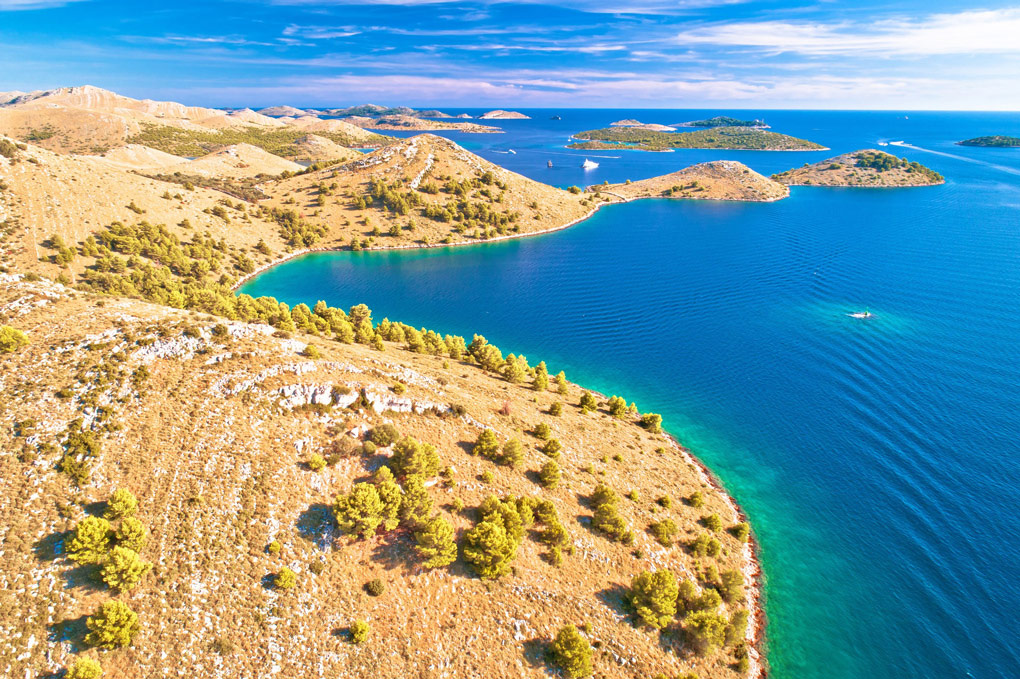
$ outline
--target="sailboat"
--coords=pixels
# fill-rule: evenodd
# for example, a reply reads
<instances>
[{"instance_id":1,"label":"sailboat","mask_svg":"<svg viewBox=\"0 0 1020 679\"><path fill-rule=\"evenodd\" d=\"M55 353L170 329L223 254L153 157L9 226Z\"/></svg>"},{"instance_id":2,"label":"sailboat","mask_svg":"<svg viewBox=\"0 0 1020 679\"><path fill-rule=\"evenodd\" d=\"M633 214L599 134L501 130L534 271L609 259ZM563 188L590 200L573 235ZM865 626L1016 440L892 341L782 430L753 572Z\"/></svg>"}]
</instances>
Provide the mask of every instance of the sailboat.
<instances>
[{"instance_id":1,"label":"sailboat","mask_svg":"<svg viewBox=\"0 0 1020 679\"><path fill-rule=\"evenodd\" d=\"M547 163L547 167L552 168L553 166L553 162L550 160L548 160Z\"/></svg>"},{"instance_id":2,"label":"sailboat","mask_svg":"<svg viewBox=\"0 0 1020 679\"><path fill-rule=\"evenodd\" d=\"M581 167L586 170L598 168L599 164L590 160L586 158L583 163Z\"/></svg>"}]
</instances>

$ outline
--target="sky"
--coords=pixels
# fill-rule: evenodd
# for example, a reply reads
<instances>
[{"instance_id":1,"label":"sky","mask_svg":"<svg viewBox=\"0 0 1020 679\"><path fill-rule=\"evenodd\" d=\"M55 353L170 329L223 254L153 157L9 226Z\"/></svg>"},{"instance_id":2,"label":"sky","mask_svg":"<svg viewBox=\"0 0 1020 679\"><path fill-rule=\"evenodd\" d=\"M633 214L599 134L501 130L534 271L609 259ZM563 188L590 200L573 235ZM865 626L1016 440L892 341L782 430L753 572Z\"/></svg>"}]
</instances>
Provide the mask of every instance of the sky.
<instances>
[{"instance_id":1,"label":"sky","mask_svg":"<svg viewBox=\"0 0 1020 679\"><path fill-rule=\"evenodd\" d=\"M633 0L517 1L369 0L358 3L323 0L213 0L167 3L112 0L0 0L0 91L27 91L88 83L139 98L168 99L194 105L231 107L279 105L328 107L368 103L417 106L776 109L1020 110L1020 1L981 4L935 0L875 1L811 0Z\"/></svg>"}]
</instances>

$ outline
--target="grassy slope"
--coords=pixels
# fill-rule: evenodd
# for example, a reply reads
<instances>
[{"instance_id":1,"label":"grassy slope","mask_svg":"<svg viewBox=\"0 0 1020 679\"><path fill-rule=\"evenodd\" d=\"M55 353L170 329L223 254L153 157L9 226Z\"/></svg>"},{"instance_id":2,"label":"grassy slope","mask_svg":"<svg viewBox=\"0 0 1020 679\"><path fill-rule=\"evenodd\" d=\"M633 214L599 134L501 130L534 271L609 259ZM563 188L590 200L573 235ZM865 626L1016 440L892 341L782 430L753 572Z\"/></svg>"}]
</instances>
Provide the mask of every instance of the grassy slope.
<instances>
[{"instance_id":1,"label":"grassy slope","mask_svg":"<svg viewBox=\"0 0 1020 679\"><path fill-rule=\"evenodd\" d=\"M631 148L654 151L685 148L698 149L783 150L819 150L825 147L813 142L765 130L741 127L720 127L715 129L676 133L616 127L580 132L572 135L583 142L570 144L568 148Z\"/></svg>"}]
</instances>

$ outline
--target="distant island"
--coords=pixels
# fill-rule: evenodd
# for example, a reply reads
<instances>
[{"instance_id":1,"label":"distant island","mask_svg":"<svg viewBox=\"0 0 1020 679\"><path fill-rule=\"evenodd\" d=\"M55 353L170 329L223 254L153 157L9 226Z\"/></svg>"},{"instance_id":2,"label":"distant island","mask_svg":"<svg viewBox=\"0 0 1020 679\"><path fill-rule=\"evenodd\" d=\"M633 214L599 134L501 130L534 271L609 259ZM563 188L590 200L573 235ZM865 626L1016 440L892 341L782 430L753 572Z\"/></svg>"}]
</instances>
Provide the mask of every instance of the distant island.
<instances>
[{"instance_id":1,"label":"distant island","mask_svg":"<svg viewBox=\"0 0 1020 679\"><path fill-rule=\"evenodd\" d=\"M675 131L675 127L660 124L648 123L643 123L634 119L624 119L610 124L611 127L626 127L634 129L665 132Z\"/></svg>"},{"instance_id":2,"label":"distant island","mask_svg":"<svg viewBox=\"0 0 1020 679\"><path fill-rule=\"evenodd\" d=\"M958 145L966 146L985 147L1020 147L1020 137L1016 137L1003 135L992 135L988 136L982 136L957 142Z\"/></svg>"},{"instance_id":3,"label":"distant island","mask_svg":"<svg viewBox=\"0 0 1020 679\"><path fill-rule=\"evenodd\" d=\"M708 119L671 124L675 127L699 127L706 128L729 127L750 127L758 129L765 129L770 127L762 119L744 120L726 116L716 116Z\"/></svg>"},{"instance_id":4,"label":"distant island","mask_svg":"<svg viewBox=\"0 0 1020 679\"><path fill-rule=\"evenodd\" d=\"M724 127L680 133L651 130L633 127L617 127L580 132L572 136L578 141L566 146L573 149L629 149L651 151L664 151L678 149L774 150L826 150L823 146L803 139L750 127Z\"/></svg>"},{"instance_id":5,"label":"distant island","mask_svg":"<svg viewBox=\"0 0 1020 679\"><path fill-rule=\"evenodd\" d=\"M376 118L364 116L354 116L343 118L344 121L363 129L382 130L406 130L423 131L446 130L457 131L469 133L500 133L504 131L497 127L489 126L466 122L445 122L426 118L409 115L389 115Z\"/></svg>"},{"instance_id":6,"label":"distant island","mask_svg":"<svg viewBox=\"0 0 1020 679\"><path fill-rule=\"evenodd\" d=\"M762 202L771 202L785 198L789 195L788 187L753 171L744 164L734 161L712 161L687 167L672 173L636 181L617 184L605 184L590 186L586 191L624 199L628 201L643 198L660 198Z\"/></svg>"},{"instance_id":7,"label":"distant island","mask_svg":"<svg viewBox=\"0 0 1020 679\"><path fill-rule=\"evenodd\" d=\"M530 119L530 117L521 113L514 111L509 111L497 109L485 113L478 117L481 119Z\"/></svg>"},{"instance_id":8,"label":"distant island","mask_svg":"<svg viewBox=\"0 0 1020 679\"><path fill-rule=\"evenodd\" d=\"M788 185L804 185L858 187L893 187L926 186L944 183L944 176L919 163L898 158L888 153L872 149L866 149L842 155L771 176L773 180Z\"/></svg>"}]
</instances>

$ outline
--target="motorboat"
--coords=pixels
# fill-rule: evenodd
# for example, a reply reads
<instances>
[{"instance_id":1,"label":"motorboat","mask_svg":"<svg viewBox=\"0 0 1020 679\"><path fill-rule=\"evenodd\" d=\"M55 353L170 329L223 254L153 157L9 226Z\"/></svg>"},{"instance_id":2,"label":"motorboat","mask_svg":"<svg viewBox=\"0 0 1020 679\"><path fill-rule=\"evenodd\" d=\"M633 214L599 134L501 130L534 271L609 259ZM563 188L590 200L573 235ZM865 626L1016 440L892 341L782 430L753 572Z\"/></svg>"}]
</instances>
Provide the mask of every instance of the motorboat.
<instances>
[{"instance_id":1,"label":"motorboat","mask_svg":"<svg viewBox=\"0 0 1020 679\"><path fill-rule=\"evenodd\" d=\"M867 307L864 311L854 312L846 315L852 318L863 319L871 318L873 315Z\"/></svg>"},{"instance_id":2,"label":"motorboat","mask_svg":"<svg viewBox=\"0 0 1020 679\"><path fill-rule=\"evenodd\" d=\"M586 158L583 163L581 167L586 170L594 169L599 167L599 164L590 160Z\"/></svg>"}]
</instances>

